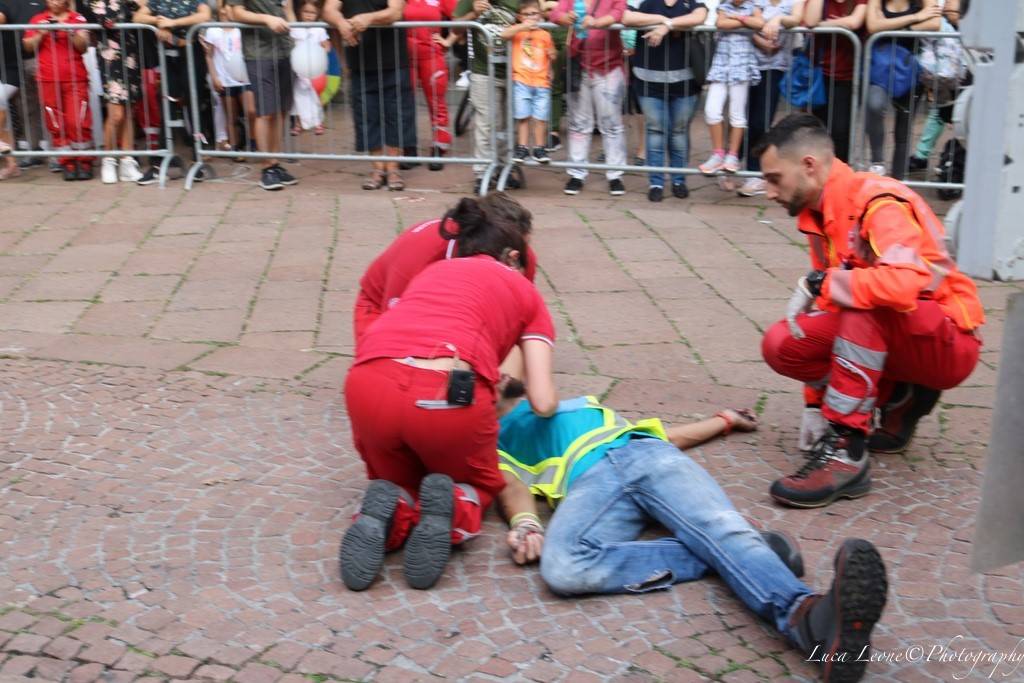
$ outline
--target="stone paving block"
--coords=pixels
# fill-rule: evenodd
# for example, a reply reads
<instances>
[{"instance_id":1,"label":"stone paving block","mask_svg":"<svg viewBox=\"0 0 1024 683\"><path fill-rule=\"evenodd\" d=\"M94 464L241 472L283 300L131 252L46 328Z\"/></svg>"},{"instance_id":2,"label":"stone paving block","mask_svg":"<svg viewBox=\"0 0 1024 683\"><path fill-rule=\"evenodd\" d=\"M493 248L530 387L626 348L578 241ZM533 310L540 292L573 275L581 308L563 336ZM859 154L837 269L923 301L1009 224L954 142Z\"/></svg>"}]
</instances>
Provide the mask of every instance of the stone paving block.
<instances>
[{"instance_id":1,"label":"stone paving block","mask_svg":"<svg viewBox=\"0 0 1024 683\"><path fill-rule=\"evenodd\" d=\"M219 279L214 287L205 281L197 281L190 278L184 281L171 300L167 310L175 311L221 309L246 309L256 292L257 284L254 279Z\"/></svg>"},{"instance_id":2,"label":"stone paving block","mask_svg":"<svg viewBox=\"0 0 1024 683\"><path fill-rule=\"evenodd\" d=\"M81 317L74 326L75 332L86 334L108 335L138 338L146 334L158 319L163 309L163 303L156 301L139 301L135 302L104 302L93 304Z\"/></svg>"},{"instance_id":3,"label":"stone paving block","mask_svg":"<svg viewBox=\"0 0 1024 683\"><path fill-rule=\"evenodd\" d=\"M88 361L121 365L146 367L168 370L181 366L209 350L207 346L153 340L112 337L92 335L64 335L49 345L39 350L37 355L46 358L75 361Z\"/></svg>"},{"instance_id":4,"label":"stone paving block","mask_svg":"<svg viewBox=\"0 0 1024 683\"><path fill-rule=\"evenodd\" d=\"M182 341L238 342L247 315L245 309L227 309L225 310L207 310L169 311L163 314L151 333L152 338Z\"/></svg>"},{"instance_id":5,"label":"stone paving block","mask_svg":"<svg viewBox=\"0 0 1024 683\"><path fill-rule=\"evenodd\" d=\"M5 330L59 334L69 331L74 322L90 304L84 302L25 302L0 304L0 329Z\"/></svg>"},{"instance_id":6,"label":"stone paving block","mask_svg":"<svg viewBox=\"0 0 1024 683\"><path fill-rule=\"evenodd\" d=\"M262 377L274 377L284 379L292 378L319 362L323 356L315 353L276 351L268 349L246 348L237 347L220 349L192 365L192 369Z\"/></svg>"},{"instance_id":7,"label":"stone paving block","mask_svg":"<svg viewBox=\"0 0 1024 683\"><path fill-rule=\"evenodd\" d=\"M98 223L94 223L77 232L77 234L70 244L76 246L94 244L106 244L125 243L134 245L143 239L150 229L150 225L144 222L134 223L121 223L104 221Z\"/></svg>"},{"instance_id":8,"label":"stone paving block","mask_svg":"<svg viewBox=\"0 0 1024 683\"><path fill-rule=\"evenodd\" d=\"M56 230L39 230L26 235L14 245L4 251L10 254L55 254L59 251L72 239L79 233L75 229L58 229Z\"/></svg>"},{"instance_id":9,"label":"stone paving block","mask_svg":"<svg viewBox=\"0 0 1024 683\"><path fill-rule=\"evenodd\" d=\"M145 246L130 256L118 270L120 275L179 275L186 272L198 253L196 249L187 247L167 247Z\"/></svg>"},{"instance_id":10,"label":"stone paving block","mask_svg":"<svg viewBox=\"0 0 1024 683\"><path fill-rule=\"evenodd\" d=\"M181 277L174 275L164 275L142 276L121 275L113 277L102 291L101 296L104 301L112 302L121 301L166 301L179 283Z\"/></svg>"},{"instance_id":11,"label":"stone paving block","mask_svg":"<svg viewBox=\"0 0 1024 683\"><path fill-rule=\"evenodd\" d=\"M56 274L41 273L21 287L13 298L20 301L39 300L89 300L96 296L109 277L108 273L78 273Z\"/></svg>"},{"instance_id":12,"label":"stone paving block","mask_svg":"<svg viewBox=\"0 0 1024 683\"><path fill-rule=\"evenodd\" d=\"M247 332L309 331L316 330L318 299L272 300L263 301L258 298L246 327Z\"/></svg>"},{"instance_id":13,"label":"stone paving block","mask_svg":"<svg viewBox=\"0 0 1024 683\"><path fill-rule=\"evenodd\" d=\"M135 250L135 245L119 243L117 244L107 244L70 246L62 250L44 266L43 271L48 272L104 271L114 271L119 269L131 252Z\"/></svg>"},{"instance_id":14,"label":"stone paving block","mask_svg":"<svg viewBox=\"0 0 1024 683\"><path fill-rule=\"evenodd\" d=\"M563 298L564 307L579 333L582 343L591 346L606 346L628 343L636 338L636 330L643 329L645 339L652 343L678 340L678 335L661 313L647 297L639 293L624 292L603 294L591 293L578 293L566 294ZM628 315L617 316L611 321L605 314L607 310L629 311Z\"/></svg>"},{"instance_id":15,"label":"stone paving block","mask_svg":"<svg viewBox=\"0 0 1024 683\"><path fill-rule=\"evenodd\" d=\"M51 258L45 255L14 255L0 254L0 275L8 276L13 275L22 275L36 271L42 268Z\"/></svg>"}]
</instances>

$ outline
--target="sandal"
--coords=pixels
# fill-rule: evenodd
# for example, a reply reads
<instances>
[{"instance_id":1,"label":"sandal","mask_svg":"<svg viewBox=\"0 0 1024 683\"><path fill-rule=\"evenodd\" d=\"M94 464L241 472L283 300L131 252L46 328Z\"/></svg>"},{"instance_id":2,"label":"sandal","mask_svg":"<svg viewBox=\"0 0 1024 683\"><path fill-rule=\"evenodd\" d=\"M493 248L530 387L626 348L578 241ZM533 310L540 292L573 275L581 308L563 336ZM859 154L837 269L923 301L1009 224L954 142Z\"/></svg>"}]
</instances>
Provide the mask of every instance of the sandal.
<instances>
[{"instance_id":1,"label":"sandal","mask_svg":"<svg viewBox=\"0 0 1024 683\"><path fill-rule=\"evenodd\" d=\"M322 135L325 133L325 129L323 125L317 125L314 129L314 134L317 135Z\"/></svg>"},{"instance_id":2,"label":"sandal","mask_svg":"<svg viewBox=\"0 0 1024 683\"><path fill-rule=\"evenodd\" d=\"M392 171L387 174L386 180L389 190L394 191L403 191L405 187L404 181L398 173L394 171Z\"/></svg>"},{"instance_id":3,"label":"sandal","mask_svg":"<svg viewBox=\"0 0 1024 683\"><path fill-rule=\"evenodd\" d=\"M362 190L377 190L389 183L388 179L384 171L380 170L375 170L362 182Z\"/></svg>"},{"instance_id":4,"label":"sandal","mask_svg":"<svg viewBox=\"0 0 1024 683\"><path fill-rule=\"evenodd\" d=\"M736 425L736 421L729 413L730 410L743 419L753 424L753 430L757 430L757 416L751 411L747 409L728 409L717 412L715 416L722 419L726 424L723 432L723 436L730 434ZM744 431L753 431L751 430L740 428Z\"/></svg>"}]
</instances>

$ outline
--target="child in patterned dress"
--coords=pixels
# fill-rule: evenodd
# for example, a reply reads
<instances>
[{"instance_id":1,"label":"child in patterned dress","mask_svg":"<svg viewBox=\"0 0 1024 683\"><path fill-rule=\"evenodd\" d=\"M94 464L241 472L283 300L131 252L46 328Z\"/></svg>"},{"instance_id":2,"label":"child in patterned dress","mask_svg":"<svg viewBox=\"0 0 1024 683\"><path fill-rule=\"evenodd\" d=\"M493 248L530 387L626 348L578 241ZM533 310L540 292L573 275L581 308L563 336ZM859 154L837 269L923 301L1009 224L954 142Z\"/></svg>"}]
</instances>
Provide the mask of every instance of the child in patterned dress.
<instances>
[{"instance_id":1,"label":"child in patterned dress","mask_svg":"<svg viewBox=\"0 0 1024 683\"><path fill-rule=\"evenodd\" d=\"M722 171L733 174L740 169L739 155L747 123L747 99L750 85L760 82L760 68L752 38L747 30L758 31L765 25L758 0L724 0L719 6L716 26L720 32L712 65L707 77L708 87L705 108L705 116L712 137L712 155L699 169L704 175L712 175ZM724 143L724 113L727 98L729 103L730 134L728 152Z\"/></svg>"}]
</instances>

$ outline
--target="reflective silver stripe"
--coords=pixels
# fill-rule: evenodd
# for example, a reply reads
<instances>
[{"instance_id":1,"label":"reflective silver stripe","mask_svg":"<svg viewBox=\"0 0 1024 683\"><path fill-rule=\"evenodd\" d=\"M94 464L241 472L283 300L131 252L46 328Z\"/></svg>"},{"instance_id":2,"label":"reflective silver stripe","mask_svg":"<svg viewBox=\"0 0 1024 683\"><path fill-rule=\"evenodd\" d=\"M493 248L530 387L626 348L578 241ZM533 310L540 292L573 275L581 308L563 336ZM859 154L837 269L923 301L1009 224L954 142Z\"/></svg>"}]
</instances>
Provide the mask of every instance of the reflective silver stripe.
<instances>
[{"instance_id":1,"label":"reflective silver stripe","mask_svg":"<svg viewBox=\"0 0 1024 683\"><path fill-rule=\"evenodd\" d=\"M540 473L535 473L528 470L501 454L501 463L512 470L516 477L523 483L529 487L553 484L558 470L558 465L556 464L546 468Z\"/></svg>"},{"instance_id":2,"label":"reflective silver stripe","mask_svg":"<svg viewBox=\"0 0 1024 683\"><path fill-rule=\"evenodd\" d=\"M456 482L454 487L458 488L461 493L460 500L468 500L479 506L480 504L480 500L478 491L472 485Z\"/></svg>"},{"instance_id":3,"label":"reflective silver stripe","mask_svg":"<svg viewBox=\"0 0 1024 683\"><path fill-rule=\"evenodd\" d=\"M838 337L834 340L833 354L866 368L877 371L883 371L888 353L870 349L845 339Z\"/></svg>"},{"instance_id":4,"label":"reflective silver stripe","mask_svg":"<svg viewBox=\"0 0 1024 683\"><path fill-rule=\"evenodd\" d=\"M844 394L836 390L833 386L829 386L825 394L824 402L830 408L843 415L849 415L855 412L867 413L873 410L875 402L874 397L852 397Z\"/></svg>"},{"instance_id":5,"label":"reflective silver stripe","mask_svg":"<svg viewBox=\"0 0 1024 683\"><path fill-rule=\"evenodd\" d=\"M671 70L655 70L633 66L633 73L638 79L646 82L668 84L681 82L694 79L694 75L692 69L688 67L683 69Z\"/></svg>"}]
</instances>

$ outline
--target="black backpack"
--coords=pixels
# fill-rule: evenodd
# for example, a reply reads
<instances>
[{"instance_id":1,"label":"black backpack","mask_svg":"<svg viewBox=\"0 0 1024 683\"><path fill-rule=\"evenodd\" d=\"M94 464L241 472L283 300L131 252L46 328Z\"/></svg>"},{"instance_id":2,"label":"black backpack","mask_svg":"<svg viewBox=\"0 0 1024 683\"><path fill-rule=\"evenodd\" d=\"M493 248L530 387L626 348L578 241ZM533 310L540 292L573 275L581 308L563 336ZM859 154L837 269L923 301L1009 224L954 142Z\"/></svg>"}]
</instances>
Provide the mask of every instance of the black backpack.
<instances>
[{"instance_id":1,"label":"black backpack","mask_svg":"<svg viewBox=\"0 0 1024 683\"><path fill-rule=\"evenodd\" d=\"M964 183L966 159L966 149L956 138L947 141L940 156L939 164L937 168L939 181L949 183ZM959 199L962 195L962 190L952 189L938 189L938 196L944 200Z\"/></svg>"}]
</instances>

